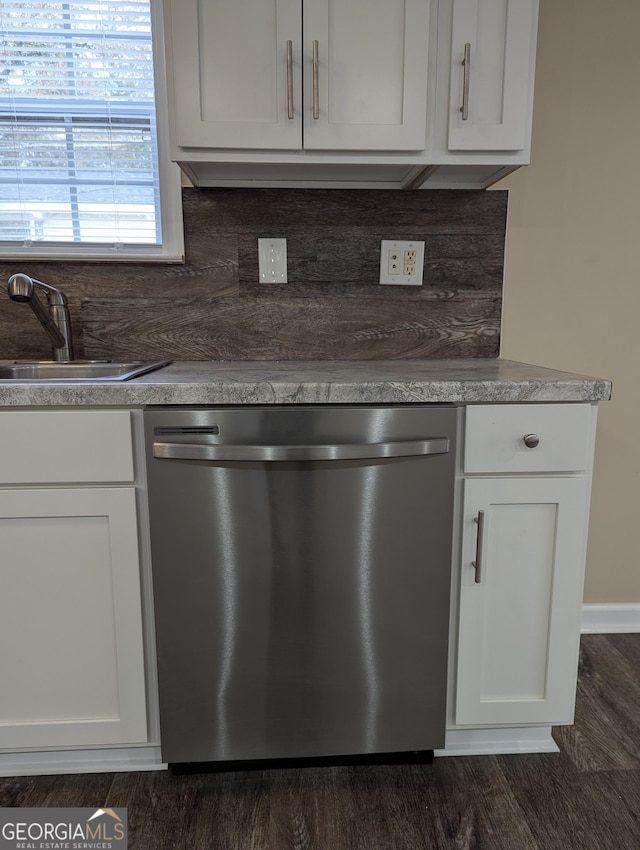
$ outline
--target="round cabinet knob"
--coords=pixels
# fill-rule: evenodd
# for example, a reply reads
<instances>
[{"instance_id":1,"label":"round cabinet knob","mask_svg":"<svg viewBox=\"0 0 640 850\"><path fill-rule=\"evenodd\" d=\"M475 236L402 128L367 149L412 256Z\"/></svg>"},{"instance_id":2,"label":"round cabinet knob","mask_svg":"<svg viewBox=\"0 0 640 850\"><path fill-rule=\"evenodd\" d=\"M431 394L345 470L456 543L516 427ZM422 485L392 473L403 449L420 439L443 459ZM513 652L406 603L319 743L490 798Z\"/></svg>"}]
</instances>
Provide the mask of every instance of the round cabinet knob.
<instances>
[{"instance_id":1,"label":"round cabinet knob","mask_svg":"<svg viewBox=\"0 0 640 850\"><path fill-rule=\"evenodd\" d=\"M523 437L523 441L526 447L530 448L534 448L538 446L540 442L538 435L534 434L527 434Z\"/></svg>"}]
</instances>

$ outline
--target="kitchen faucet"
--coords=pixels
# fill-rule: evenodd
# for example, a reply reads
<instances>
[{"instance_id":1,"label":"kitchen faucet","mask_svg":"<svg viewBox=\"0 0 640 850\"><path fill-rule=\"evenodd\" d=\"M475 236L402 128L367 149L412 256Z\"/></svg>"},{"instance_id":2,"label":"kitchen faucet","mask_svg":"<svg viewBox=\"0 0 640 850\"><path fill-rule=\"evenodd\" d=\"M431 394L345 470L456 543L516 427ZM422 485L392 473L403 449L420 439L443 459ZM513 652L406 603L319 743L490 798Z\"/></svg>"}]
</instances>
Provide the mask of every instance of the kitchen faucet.
<instances>
[{"instance_id":1,"label":"kitchen faucet","mask_svg":"<svg viewBox=\"0 0 640 850\"><path fill-rule=\"evenodd\" d=\"M70 316L67 299L63 292L38 280L34 279L23 273L18 273L11 276L8 281L8 293L11 300L20 303L28 303L50 338L53 346L53 359L57 361L66 361L73 360L73 351ZM47 300L48 310L44 306L37 293L38 289L44 294Z\"/></svg>"}]
</instances>

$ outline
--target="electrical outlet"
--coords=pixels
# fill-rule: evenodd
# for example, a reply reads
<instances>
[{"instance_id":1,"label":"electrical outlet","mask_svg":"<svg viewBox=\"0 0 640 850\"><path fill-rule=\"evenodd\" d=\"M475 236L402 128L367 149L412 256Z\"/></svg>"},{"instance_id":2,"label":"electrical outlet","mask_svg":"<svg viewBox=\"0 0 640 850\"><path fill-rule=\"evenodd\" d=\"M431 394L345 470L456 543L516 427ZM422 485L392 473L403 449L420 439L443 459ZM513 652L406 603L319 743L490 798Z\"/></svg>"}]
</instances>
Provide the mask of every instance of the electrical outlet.
<instances>
[{"instance_id":1,"label":"electrical outlet","mask_svg":"<svg viewBox=\"0 0 640 850\"><path fill-rule=\"evenodd\" d=\"M409 276L415 275L416 271L416 250L404 250L404 255L403 274Z\"/></svg>"},{"instance_id":2,"label":"electrical outlet","mask_svg":"<svg viewBox=\"0 0 640 850\"><path fill-rule=\"evenodd\" d=\"M380 284L403 285L423 285L424 241L407 241L381 240L380 269Z\"/></svg>"}]
</instances>

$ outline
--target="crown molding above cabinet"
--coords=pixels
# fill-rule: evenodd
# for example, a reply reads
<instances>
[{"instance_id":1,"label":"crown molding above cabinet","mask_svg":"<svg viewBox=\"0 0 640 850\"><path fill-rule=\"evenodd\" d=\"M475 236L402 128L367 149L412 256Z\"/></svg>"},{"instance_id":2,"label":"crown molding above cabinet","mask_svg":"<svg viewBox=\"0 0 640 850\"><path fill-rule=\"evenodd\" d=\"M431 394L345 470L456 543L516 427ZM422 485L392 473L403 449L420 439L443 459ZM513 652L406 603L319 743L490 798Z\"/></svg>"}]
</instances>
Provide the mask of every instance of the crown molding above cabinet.
<instances>
[{"instance_id":1,"label":"crown molding above cabinet","mask_svg":"<svg viewBox=\"0 0 640 850\"><path fill-rule=\"evenodd\" d=\"M388 0L375 4L362 0L339 3L320 0L163 0L163 24L172 157L196 186L323 188L485 188L529 161L536 43L538 0Z\"/></svg>"}]
</instances>

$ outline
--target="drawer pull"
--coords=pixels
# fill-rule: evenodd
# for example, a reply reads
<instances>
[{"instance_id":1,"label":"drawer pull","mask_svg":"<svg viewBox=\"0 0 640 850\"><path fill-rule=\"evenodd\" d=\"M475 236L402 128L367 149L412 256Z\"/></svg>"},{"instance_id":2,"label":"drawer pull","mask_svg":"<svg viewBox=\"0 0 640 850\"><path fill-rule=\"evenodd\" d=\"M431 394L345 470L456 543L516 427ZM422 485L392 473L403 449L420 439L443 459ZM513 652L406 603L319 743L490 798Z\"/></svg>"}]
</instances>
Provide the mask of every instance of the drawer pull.
<instances>
[{"instance_id":1,"label":"drawer pull","mask_svg":"<svg viewBox=\"0 0 640 850\"><path fill-rule=\"evenodd\" d=\"M484 536L484 526L485 512L479 509L477 517L474 517L474 521L478 527L477 531L476 550L476 557L472 564L475 569L475 583L481 583L482 577L482 555Z\"/></svg>"},{"instance_id":2,"label":"drawer pull","mask_svg":"<svg viewBox=\"0 0 640 850\"><path fill-rule=\"evenodd\" d=\"M540 441L538 435L534 434L526 434L523 438L523 442L527 448L535 448L539 445Z\"/></svg>"}]
</instances>

